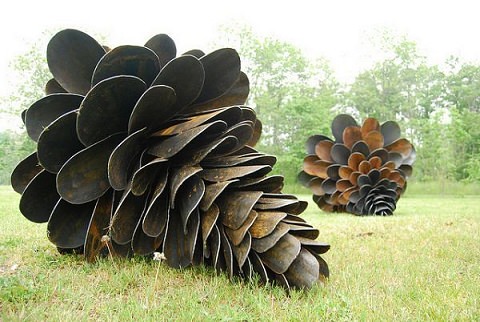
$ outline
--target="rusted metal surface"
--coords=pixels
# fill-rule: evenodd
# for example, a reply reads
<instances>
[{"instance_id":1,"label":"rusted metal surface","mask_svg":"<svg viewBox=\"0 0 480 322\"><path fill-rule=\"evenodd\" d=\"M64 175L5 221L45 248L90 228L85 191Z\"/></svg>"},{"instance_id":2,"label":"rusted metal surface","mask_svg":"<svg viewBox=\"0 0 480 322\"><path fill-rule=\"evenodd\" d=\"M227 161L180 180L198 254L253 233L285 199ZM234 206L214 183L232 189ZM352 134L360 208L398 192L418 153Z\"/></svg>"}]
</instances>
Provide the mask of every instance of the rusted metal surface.
<instances>
[{"instance_id":1,"label":"rusted metal surface","mask_svg":"<svg viewBox=\"0 0 480 322\"><path fill-rule=\"evenodd\" d=\"M412 165L416 157L415 149L409 141L401 137L400 125L393 121L388 121L382 124L374 118L367 118L360 127L350 115L340 114L332 121L332 131L335 141L323 135L314 135L307 140L306 146L308 155L304 159L303 170L298 176L299 181L305 186L311 189L315 203L323 210L329 212L345 211L358 215L392 215L396 207L396 203L406 188L406 181L412 174Z\"/></svg>"},{"instance_id":2,"label":"rusted metal surface","mask_svg":"<svg viewBox=\"0 0 480 322\"><path fill-rule=\"evenodd\" d=\"M176 58L176 45L169 36L160 33L148 40L144 46L123 46L107 50L92 38L80 31L71 29L59 32L48 45L47 58L53 77L46 85L46 95L21 114L29 135L37 143L37 150L20 163L12 174L12 186L21 195L20 210L27 219L37 223L47 222L48 237L61 253L84 253L86 261L93 262L100 256L151 256L155 251L164 253L167 265L177 268L203 264L212 266L216 271L248 279L258 274L264 283L272 282L284 287L308 288L328 276L328 267L320 256L330 245L316 241L319 231L299 217L308 204L292 195L282 194L283 176L268 176L276 161L276 157L258 152L254 147L260 138L262 126L254 110L244 105L249 93L249 79L241 70L240 58L234 49L224 48L206 54L196 48ZM409 146L388 137L389 145L381 155L394 165L409 152ZM408 162L398 170L376 174L398 185L402 183L401 173L411 172ZM311 167L325 176L333 174L340 177L340 169L332 167L333 161L328 159L328 164L317 164L315 159ZM348 161L344 148L337 153L346 165ZM315 152L316 142L309 140L309 149ZM345 194L350 181L349 177L342 185ZM316 147L323 153L331 152L325 147ZM384 130L395 127L390 123Z\"/></svg>"}]
</instances>

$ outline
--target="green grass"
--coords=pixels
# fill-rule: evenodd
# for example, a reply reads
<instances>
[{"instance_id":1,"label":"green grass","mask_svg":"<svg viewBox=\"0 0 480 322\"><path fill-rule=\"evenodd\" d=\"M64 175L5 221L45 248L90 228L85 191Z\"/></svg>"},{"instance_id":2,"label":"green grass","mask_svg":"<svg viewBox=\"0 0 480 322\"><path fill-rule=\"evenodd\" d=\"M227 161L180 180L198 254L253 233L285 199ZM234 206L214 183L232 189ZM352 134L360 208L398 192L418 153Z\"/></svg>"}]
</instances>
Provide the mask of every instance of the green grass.
<instances>
[{"instance_id":1,"label":"green grass","mask_svg":"<svg viewBox=\"0 0 480 322\"><path fill-rule=\"evenodd\" d=\"M330 266L331 276L325 285L318 286L307 292L296 291L287 296L281 288L261 286L257 283L231 282L223 275L217 276L208 268L173 270L157 262L141 258L111 261L106 259L94 264L87 264L79 257L71 255L59 255L46 238L46 225L31 224L17 211L19 197L6 186L0 189L0 321L25 320L29 321L48 320L236 320L292 320L296 321L319 320L391 320L450 320L471 321L480 319L480 198L471 196L457 197L418 196L401 198L394 216L361 218L343 214L323 214L311 204L303 216L322 231L319 239L329 242L333 248L323 256ZM310 200L309 195L301 195L301 199Z\"/></svg>"}]
</instances>

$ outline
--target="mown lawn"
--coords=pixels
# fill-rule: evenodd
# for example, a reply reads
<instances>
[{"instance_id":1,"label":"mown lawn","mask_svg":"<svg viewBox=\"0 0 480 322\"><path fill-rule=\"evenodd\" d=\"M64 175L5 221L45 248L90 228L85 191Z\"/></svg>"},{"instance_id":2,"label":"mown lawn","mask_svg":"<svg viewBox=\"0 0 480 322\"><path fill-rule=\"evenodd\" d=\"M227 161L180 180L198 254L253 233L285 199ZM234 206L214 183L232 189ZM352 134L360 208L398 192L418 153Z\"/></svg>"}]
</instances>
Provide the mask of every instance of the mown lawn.
<instances>
[{"instance_id":1,"label":"mown lawn","mask_svg":"<svg viewBox=\"0 0 480 322\"><path fill-rule=\"evenodd\" d=\"M28 222L18 211L18 196L8 187L0 187L0 320L102 320L106 321L131 320L295 320L299 321L316 320L460 320L471 321L480 319L480 197L467 197L408 196L400 200L395 216L361 218L343 214L323 214L312 203L303 216L322 231L319 239L329 242L333 248L323 256L330 266L331 276L328 282L307 292L295 291L288 295L280 288L236 281L232 284L224 275L216 276L210 269L202 268L173 270L158 262L142 258L113 261L106 259L94 264L86 264L81 257L59 255L46 238L46 226ZM310 196L302 195L301 199L310 200Z\"/></svg>"}]
</instances>

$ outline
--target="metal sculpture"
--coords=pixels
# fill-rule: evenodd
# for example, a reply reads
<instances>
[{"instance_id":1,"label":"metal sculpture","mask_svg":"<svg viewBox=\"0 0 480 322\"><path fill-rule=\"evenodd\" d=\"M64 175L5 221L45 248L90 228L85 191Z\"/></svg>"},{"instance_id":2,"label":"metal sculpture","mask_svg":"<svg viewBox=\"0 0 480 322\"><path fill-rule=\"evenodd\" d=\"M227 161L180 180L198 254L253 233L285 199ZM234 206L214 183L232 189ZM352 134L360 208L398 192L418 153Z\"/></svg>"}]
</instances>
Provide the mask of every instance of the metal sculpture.
<instances>
[{"instance_id":1,"label":"metal sculpture","mask_svg":"<svg viewBox=\"0 0 480 322\"><path fill-rule=\"evenodd\" d=\"M392 215L396 207L396 203L407 187L406 180L412 173L412 166L416 157L415 149L409 141L401 137L400 127L396 122L390 121L381 124L374 118L365 119L361 128L350 115L342 114L335 117L332 123L331 128L334 140L322 135L311 136L306 143L307 155L304 159L303 168L298 177L299 181L313 192L313 199L320 209L329 212L347 212L357 215Z\"/></svg>"},{"instance_id":2,"label":"metal sculpture","mask_svg":"<svg viewBox=\"0 0 480 322\"><path fill-rule=\"evenodd\" d=\"M58 32L48 44L47 53L48 66L54 77L46 85L46 96L36 102L22 114L28 134L37 144L37 151L21 162L12 174L12 187L21 195L20 212L29 220L39 223L47 222L48 238L62 252L84 253L86 260L92 262L99 256L110 254L114 256L147 255L162 251L169 266L178 268L201 264L211 265L217 270L248 279L256 272L264 282L275 281L285 287L310 288L316 281L329 276L328 265L319 255L329 250L329 245L315 240L320 232L299 217L308 204L291 195L282 194L283 176L267 176L276 161L275 157L260 153L253 148L261 133L261 125L252 109L243 105L249 93L249 79L240 69L240 58L235 50L226 47L205 55L201 50L193 50L177 57L175 44L169 36L162 34L154 36L143 46L122 46L108 50L82 31L69 29Z\"/></svg>"}]
</instances>

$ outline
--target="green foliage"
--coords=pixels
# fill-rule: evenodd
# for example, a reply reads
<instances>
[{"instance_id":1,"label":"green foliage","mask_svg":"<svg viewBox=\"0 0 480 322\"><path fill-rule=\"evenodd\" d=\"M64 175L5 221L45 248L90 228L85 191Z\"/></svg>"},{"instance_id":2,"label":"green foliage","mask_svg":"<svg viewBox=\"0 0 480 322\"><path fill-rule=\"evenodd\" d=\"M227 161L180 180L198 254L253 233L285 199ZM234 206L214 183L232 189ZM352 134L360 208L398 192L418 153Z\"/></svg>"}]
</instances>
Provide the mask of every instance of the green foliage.
<instances>
[{"instance_id":1,"label":"green foliage","mask_svg":"<svg viewBox=\"0 0 480 322\"><path fill-rule=\"evenodd\" d=\"M25 132L18 133L19 132L4 131L0 133L0 184L10 184L10 176L17 163L35 150L35 143L29 138L27 136Z\"/></svg>"},{"instance_id":2,"label":"green foliage","mask_svg":"<svg viewBox=\"0 0 480 322\"><path fill-rule=\"evenodd\" d=\"M399 121L404 136L414 143L417 151L417 161L414 167L414 179L418 181L437 181L441 184L455 180L465 182L480 182L480 73L480 66L451 57L444 66L429 64L426 57L419 52L416 43L402 36L396 36L387 31L380 32L372 45L377 48L382 57L368 69L360 73L351 84L340 84L335 78L334 72L327 61L323 59L313 60L308 58L295 46L271 37L260 36L246 26L232 25L222 28L219 43L223 46L230 46L239 50L242 61L242 69L249 75L251 92L247 103L254 108L263 125L263 135L257 147L264 152L277 156L278 160L274 172L285 176L286 186L293 187L296 183L296 175L301 169L304 156L304 143L309 136L316 134L330 135L330 123L334 116L341 112L352 113L359 121L367 117L375 117L381 121L394 120ZM29 51L17 57L11 64L21 81L14 92L0 100L2 104L0 112L14 114L20 119L19 113L43 95L44 84L51 76L48 70L43 49L35 43ZM34 150L34 144L27 140L25 134L0 133L0 183L7 183L13 166L24 156Z\"/></svg>"},{"instance_id":3,"label":"green foliage","mask_svg":"<svg viewBox=\"0 0 480 322\"><path fill-rule=\"evenodd\" d=\"M375 117L382 121L395 120L399 122L405 136L413 142L417 151L417 161L414 167L414 175L417 180L444 182L454 180L465 180L470 182L479 181L480 138L478 125L480 121L480 67L469 64L463 64L457 59L451 58L448 62L448 68L443 71L436 65L429 65L424 57L420 55L415 43L403 38L388 37L384 33L379 46L383 49L384 59L378 62L370 69L359 74L349 89L345 92L341 106L353 108L361 118Z\"/></svg>"},{"instance_id":4,"label":"green foliage","mask_svg":"<svg viewBox=\"0 0 480 322\"><path fill-rule=\"evenodd\" d=\"M11 68L15 71L15 75L14 80L18 81L14 91L7 96L0 98L1 107L0 112L11 114L21 119L21 112L26 109L33 103L40 98L44 96L44 88L46 83L51 77L46 61L45 55L38 42L32 45L28 51L16 57L10 64ZM17 163L35 150L35 144L27 135L23 127L15 131L0 131L0 184L8 184L10 181L10 175Z\"/></svg>"},{"instance_id":5,"label":"green foliage","mask_svg":"<svg viewBox=\"0 0 480 322\"><path fill-rule=\"evenodd\" d=\"M4 98L4 101L2 105L2 110L19 116L22 111L26 109L34 102L45 95L44 91L46 82L52 77L49 71L45 55L39 43L34 43L28 51L16 57L10 64L11 69L15 71L15 78L18 82L13 92L8 97Z\"/></svg>"},{"instance_id":6,"label":"green foliage","mask_svg":"<svg viewBox=\"0 0 480 322\"><path fill-rule=\"evenodd\" d=\"M334 116L331 110L337 105L339 85L328 62L324 59L314 61L308 60L301 51L290 44L270 37L261 37L253 33L251 29L244 26L225 27L223 34L225 38L223 44L231 44L239 49L242 60L242 67L249 77L251 91L249 99L249 104L254 107L258 117L263 123L262 137L257 147L262 151L277 156L278 160L273 173L279 173L284 175L288 185L294 184L298 173L301 169L305 151L304 147L305 139L314 134L329 132L330 123Z\"/></svg>"}]
</instances>

